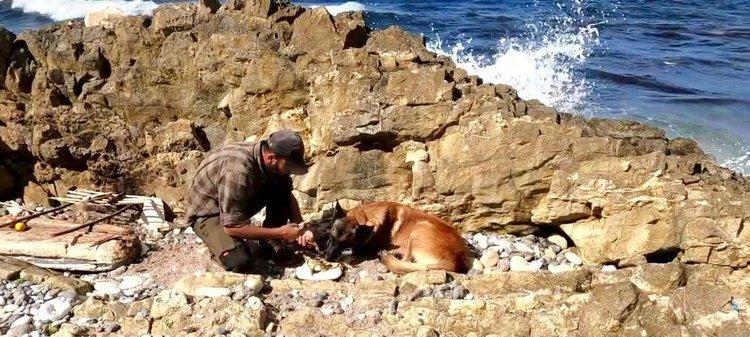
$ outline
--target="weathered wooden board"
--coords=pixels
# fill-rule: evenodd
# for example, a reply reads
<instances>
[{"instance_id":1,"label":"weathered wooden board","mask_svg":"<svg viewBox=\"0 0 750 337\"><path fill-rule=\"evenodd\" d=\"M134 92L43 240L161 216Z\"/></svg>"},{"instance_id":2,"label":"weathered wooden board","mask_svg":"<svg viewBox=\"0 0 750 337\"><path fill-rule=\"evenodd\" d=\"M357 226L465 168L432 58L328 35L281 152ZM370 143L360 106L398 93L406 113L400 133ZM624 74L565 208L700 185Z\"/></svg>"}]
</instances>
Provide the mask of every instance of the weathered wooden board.
<instances>
[{"instance_id":1,"label":"weathered wooden board","mask_svg":"<svg viewBox=\"0 0 750 337\"><path fill-rule=\"evenodd\" d=\"M12 227L0 228L0 255L8 255L31 262L46 268L85 271L96 271L109 270L128 263L137 257L140 252L140 243L133 231L123 227L105 224L97 224L91 233L86 233L86 228L74 232L56 237L51 236L57 232L80 225L67 221L42 218L32 219L27 223L28 229L22 232L15 231ZM0 222L11 220L11 217L0 217ZM96 245L98 243L114 237L118 238Z\"/></svg>"}]
</instances>

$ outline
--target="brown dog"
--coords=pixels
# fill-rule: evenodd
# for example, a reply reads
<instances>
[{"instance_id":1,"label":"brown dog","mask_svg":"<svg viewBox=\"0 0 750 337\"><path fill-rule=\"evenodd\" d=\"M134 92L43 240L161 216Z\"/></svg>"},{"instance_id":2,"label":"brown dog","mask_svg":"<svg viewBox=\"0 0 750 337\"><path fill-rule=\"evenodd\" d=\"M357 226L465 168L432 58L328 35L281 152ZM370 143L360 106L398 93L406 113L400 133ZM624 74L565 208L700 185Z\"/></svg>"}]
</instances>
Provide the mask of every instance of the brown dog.
<instances>
[{"instance_id":1,"label":"brown dog","mask_svg":"<svg viewBox=\"0 0 750 337\"><path fill-rule=\"evenodd\" d=\"M402 274L414 271L437 269L464 273L468 268L468 246L458 230L439 218L425 213L409 206L393 202L374 202L359 205L346 214L337 202L334 213L334 222L326 251L326 258L330 260L338 257L344 248L353 248L355 254L372 253L387 249L395 248L395 252L400 255L400 259L387 252L379 253L381 261L392 272Z\"/></svg>"}]
</instances>

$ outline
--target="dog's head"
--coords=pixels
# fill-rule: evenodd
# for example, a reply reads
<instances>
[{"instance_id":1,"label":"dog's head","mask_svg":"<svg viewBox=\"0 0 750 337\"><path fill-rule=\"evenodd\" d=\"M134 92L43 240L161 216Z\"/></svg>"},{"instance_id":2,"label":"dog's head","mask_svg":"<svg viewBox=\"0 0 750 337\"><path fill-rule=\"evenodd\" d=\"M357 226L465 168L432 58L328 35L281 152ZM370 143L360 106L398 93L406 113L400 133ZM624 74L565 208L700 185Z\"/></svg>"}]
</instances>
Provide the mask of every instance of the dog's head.
<instances>
[{"instance_id":1,"label":"dog's head","mask_svg":"<svg viewBox=\"0 0 750 337\"><path fill-rule=\"evenodd\" d=\"M346 212L341 207L338 200L334 207L332 218L333 223L327 245L325 255L327 260L333 260L339 257L342 251L347 248L355 247L359 244L365 243L369 238L373 232L373 227L361 225L354 219L346 216Z\"/></svg>"}]
</instances>

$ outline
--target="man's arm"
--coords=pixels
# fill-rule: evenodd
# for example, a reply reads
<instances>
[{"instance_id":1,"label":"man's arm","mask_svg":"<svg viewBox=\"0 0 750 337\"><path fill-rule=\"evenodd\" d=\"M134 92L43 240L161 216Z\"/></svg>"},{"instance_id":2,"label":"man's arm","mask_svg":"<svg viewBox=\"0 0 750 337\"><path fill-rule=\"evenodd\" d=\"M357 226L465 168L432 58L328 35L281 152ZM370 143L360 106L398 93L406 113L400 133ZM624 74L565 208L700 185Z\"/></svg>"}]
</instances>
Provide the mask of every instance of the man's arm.
<instances>
[{"instance_id":1,"label":"man's arm","mask_svg":"<svg viewBox=\"0 0 750 337\"><path fill-rule=\"evenodd\" d=\"M230 236L245 239L252 239L256 240L261 239L281 239L289 242L293 241L301 234L302 228L294 224L291 224L276 228L268 228L256 226L248 223L247 225L236 227L224 227L224 231Z\"/></svg>"}]
</instances>

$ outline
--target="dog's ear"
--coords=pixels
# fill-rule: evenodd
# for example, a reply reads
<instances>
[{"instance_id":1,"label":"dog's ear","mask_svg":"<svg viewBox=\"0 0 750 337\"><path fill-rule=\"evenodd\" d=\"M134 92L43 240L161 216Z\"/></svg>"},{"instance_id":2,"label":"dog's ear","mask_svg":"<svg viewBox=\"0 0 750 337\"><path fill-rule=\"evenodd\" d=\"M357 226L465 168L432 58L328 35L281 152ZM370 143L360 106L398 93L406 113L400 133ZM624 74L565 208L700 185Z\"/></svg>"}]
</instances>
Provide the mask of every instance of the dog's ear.
<instances>
[{"instance_id":1,"label":"dog's ear","mask_svg":"<svg viewBox=\"0 0 750 337\"><path fill-rule=\"evenodd\" d=\"M333 210L332 218L333 220L344 217L346 214L346 213L341 206L338 200L336 200L334 207L334 212Z\"/></svg>"},{"instance_id":2,"label":"dog's ear","mask_svg":"<svg viewBox=\"0 0 750 337\"><path fill-rule=\"evenodd\" d=\"M370 226L362 225L356 227L355 232L355 242L360 243L364 243L369 241L373 235L374 233L374 227Z\"/></svg>"}]
</instances>

